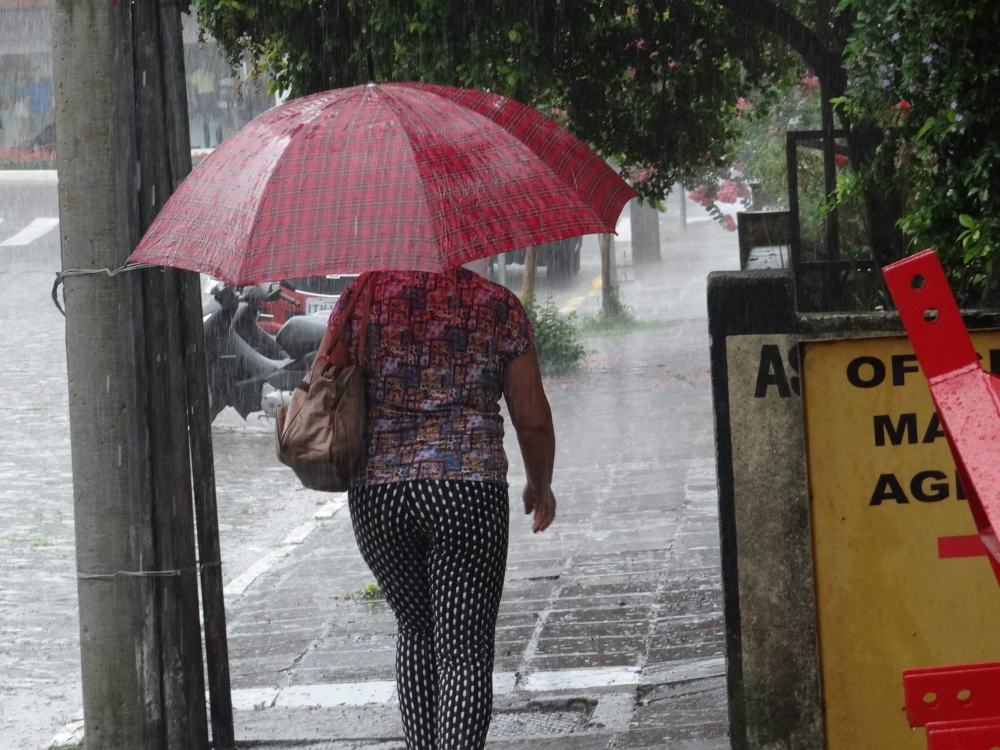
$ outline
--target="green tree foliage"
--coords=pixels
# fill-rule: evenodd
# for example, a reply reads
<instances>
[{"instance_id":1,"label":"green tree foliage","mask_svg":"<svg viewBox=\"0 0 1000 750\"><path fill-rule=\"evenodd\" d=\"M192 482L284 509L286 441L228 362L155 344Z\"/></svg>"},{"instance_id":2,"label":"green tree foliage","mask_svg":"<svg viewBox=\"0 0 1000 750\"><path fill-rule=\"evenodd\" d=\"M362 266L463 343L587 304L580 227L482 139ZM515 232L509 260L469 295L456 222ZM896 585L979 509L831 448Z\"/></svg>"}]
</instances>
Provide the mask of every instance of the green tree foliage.
<instances>
[{"instance_id":1,"label":"green tree foliage","mask_svg":"<svg viewBox=\"0 0 1000 750\"><path fill-rule=\"evenodd\" d=\"M934 246L952 275L954 288L964 304L1000 304L997 251L1000 246L1000 106L1000 51L995 34L1000 25L1000 3L990 0L844 0L857 17L848 51L850 79L845 105L850 116L885 133L875 167L859 174L859 183L885 187L890 181L905 186L906 210L901 225L908 235L910 251Z\"/></svg>"},{"instance_id":2,"label":"green tree foliage","mask_svg":"<svg viewBox=\"0 0 1000 750\"><path fill-rule=\"evenodd\" d=\"M738 136L733 117L736 101L790 63L783 46L764 42L749 26L731 23L720 4L699 0L485 0L470 2L439 0L195 0L199 21L222 45L233 63L247 58L272 77L274 87L294 96L372 81L419 80L491 90L523 101L550 113L623 170L644 196L659 201L679 178L699 167L727 165Z\"/></svg>"}]
</instances>

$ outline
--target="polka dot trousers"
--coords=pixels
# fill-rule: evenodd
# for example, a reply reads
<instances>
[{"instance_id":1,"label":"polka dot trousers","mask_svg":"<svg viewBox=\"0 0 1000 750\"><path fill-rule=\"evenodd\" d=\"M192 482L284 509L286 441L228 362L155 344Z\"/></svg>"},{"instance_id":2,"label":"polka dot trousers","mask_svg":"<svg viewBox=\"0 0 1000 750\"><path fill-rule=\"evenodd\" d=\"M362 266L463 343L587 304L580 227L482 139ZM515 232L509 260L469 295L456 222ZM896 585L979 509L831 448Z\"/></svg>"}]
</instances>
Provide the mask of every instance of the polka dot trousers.
<instances>
[{"instance_id":1,"label":"polka dot trousers","mask_svg":"<svg viewBox=\"0 0 1000 750\"><path fill-rule=\"evenodd\" d=\"M373 572L398 620L398 639L396 663L397 687L407 750L482 750L492 714L492 680L495 628L504 580L508 541L509 507L507 485L484 482L422 480L357 487L349 492L349 504L355 534L362 555Z\"/></svg>"}]
</instances>

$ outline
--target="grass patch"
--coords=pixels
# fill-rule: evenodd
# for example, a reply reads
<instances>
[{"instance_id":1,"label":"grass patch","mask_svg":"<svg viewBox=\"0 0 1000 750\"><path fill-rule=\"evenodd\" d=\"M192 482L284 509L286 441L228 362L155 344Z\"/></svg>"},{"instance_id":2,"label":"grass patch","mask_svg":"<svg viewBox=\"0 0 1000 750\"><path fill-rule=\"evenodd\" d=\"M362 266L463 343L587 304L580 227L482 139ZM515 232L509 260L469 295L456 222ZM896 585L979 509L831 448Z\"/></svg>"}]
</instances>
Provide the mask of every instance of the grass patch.
<instances>
[{"instance_id":1,"label":"grass patch","mask_svg":"<svg viewBox=\"0 0 1000 750\"><path fill-rule=\"evenodd\" d=\"M630 333L640 331L660 329L663 325L661 321L652 320L646 321L641 320L636 317L632 308L621 301L617 287L612 291L612 307L616 310L615 314L609 316L602 310L595 315L585 318L580 325L580 333L585 336Z\"/></svg>"},{"instance_id":2,"label":"grass patch","mask_svg":"<svg viewBox=\"0 0 1000 750\"><path fill-rule=\"evenodd\" d=\"M661 321L651 320L640 320L634 316L629 309L618 315L609 317L602 311L593 316L589 316L582 321L579 332L584 336L602 335L661 329L663 325Z\"/></svg>"},{"instance_id":3,"label":"grass patch","mask_svg":"<svg viewBox=\"0 0 1000 750\"><path fill-rule=\"evenodd\" d=\"M563 374L576 369L588 353L580 341L580 330L577 326L575 312L565 316L551 303L540 305L534 299L524 305L527 314L534 330L536 351L542 374Z\"/></svg>"},{"instance_id":4,"label":"grass patch","mask_svg":"<svg viewBox=\"0 0 1000 750\"><path fill-rule=\"evenodd\" d=\"M385 595L381 588L377 584L369 583L362 588L346 595L345 599L364 601L381 601L385 600Z\"/></svg>"}]
</instances>

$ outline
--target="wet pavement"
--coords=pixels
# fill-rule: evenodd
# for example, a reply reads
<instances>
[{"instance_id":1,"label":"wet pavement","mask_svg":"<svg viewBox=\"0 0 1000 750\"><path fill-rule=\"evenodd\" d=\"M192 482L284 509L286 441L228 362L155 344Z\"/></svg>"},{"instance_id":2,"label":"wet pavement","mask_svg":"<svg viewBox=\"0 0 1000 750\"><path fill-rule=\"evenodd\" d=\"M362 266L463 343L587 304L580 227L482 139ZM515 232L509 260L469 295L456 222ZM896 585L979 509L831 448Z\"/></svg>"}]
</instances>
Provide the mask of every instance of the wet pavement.
<instances>
[{"instance_id":1,"label":"wet pavement","mask_svg":"<svg viewBox=\"0 0 1000 750\"><path fill-rule=\"evenodd\" d=\"M681 236L674 213L662 217L663 264L633 268L622 258L622 295L641 318L662 321L659 328L585 340L591 353L580 373L546 380L559 440L555 482L560 514L550 532L532 536L525 516L512 504L512 535L506 586L497 635L496 706L491 748L668 748L706 750L727 747L721 606L704 276L711 270L738 266L735 237L709 222L694 223ZM214 424L221 527L238 738L265 744L310 741L310 747L403 747L392 685L395 627L386 605L343 598L374 580L359 557L341 498L298 489L291 473L274 462L272 424L253 416L246 423L228 410ZM71 482L62 319L48 298L58 261L58 228L22 246L1 245L40 217L55 217L54 186L0 185L0 314L7 354L0 366L8 413L0 437L0 748L41 748L78 715L80 702ZM550 290L554 304L587 315L599 308L597 243L587 238L580 275L571 287ZM516 501L524 476L513 436L509 436L512 494ZM520 283L518 266L509 275L511 286ZM550 294L541 271L538 294Z\"/></svg>"}]
</instances>

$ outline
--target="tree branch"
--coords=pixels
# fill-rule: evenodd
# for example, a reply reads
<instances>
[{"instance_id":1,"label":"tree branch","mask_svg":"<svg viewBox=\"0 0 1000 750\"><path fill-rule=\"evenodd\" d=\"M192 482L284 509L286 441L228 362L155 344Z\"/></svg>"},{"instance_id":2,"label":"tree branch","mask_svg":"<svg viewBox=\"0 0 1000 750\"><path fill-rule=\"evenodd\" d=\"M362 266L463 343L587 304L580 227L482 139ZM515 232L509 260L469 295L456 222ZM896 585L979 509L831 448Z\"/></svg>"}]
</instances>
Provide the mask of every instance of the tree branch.
<instances>
[{"instance_id":1,"label":"tree branch","mask_svg":"<svg viewBox=\"0 0 1000 750\"><path fill-rule=\"evenodd\" d=\"M841 56L824 45L820 37L791 13L770 0L719 0L720 4L734 16L773 34L786 43L802 57L806 65L827 85L834 96L842 96L846 87L846 73Z\"/></svg>"}]
</instances>

